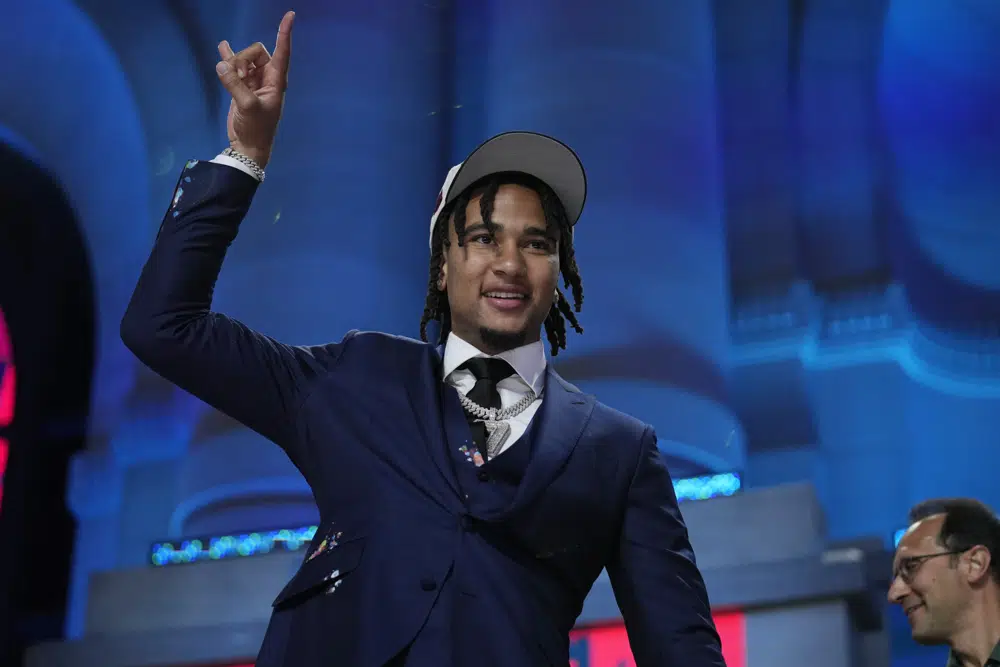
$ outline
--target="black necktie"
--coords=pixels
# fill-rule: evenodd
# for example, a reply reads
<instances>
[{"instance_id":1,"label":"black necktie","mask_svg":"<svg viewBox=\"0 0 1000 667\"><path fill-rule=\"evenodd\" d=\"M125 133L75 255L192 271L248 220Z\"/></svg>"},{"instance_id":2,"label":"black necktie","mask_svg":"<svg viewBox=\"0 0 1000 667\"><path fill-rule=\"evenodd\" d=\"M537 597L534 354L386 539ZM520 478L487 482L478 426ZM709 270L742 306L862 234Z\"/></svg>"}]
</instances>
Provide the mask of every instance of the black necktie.
<instances>
[{"instance_id":1,"label":"black necktie","mask_svg":"<svg viewBox=\"0 0 1000 667\"><path fill-rule=\"evenodd\" d=\"M469 360L458 368L469 370L476 379L476 383L466 397L483 408L493 408L500 409L502 405L500 396L497 389L498 382L514 374L514 370L507 361L497 358L487 358L477 357ZM467 412L466 416L472 431L474 443L484 459L488 458L486 444L488 436L485 425Z\"/></svg>"}]
</instances>

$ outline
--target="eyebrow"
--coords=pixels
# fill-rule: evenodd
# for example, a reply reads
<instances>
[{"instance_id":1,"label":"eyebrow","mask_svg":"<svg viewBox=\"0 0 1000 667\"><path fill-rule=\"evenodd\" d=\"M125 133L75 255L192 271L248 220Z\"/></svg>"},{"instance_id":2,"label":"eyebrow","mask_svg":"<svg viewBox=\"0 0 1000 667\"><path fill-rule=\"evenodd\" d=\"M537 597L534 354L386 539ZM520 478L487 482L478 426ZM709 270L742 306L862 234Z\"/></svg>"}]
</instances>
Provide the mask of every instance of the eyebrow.
<instances>
[{"instance_id":1,"label":"eyebrow","mask_svg":"<svg viewBox=\"0 0 1000 667\"><path fill-rule=\"evenodd\" d=\"M547 229L534 226L525 228L524 233L525 236L539 236L547 238L551 240L556 240L556 237ZM477 222L465 227L465 235L477 232L484 231L488 231L486 224L483 222ZM493 228L498 232L503 232L505 227L501 224L493 223Z\"/></svg>"}]
</instances>

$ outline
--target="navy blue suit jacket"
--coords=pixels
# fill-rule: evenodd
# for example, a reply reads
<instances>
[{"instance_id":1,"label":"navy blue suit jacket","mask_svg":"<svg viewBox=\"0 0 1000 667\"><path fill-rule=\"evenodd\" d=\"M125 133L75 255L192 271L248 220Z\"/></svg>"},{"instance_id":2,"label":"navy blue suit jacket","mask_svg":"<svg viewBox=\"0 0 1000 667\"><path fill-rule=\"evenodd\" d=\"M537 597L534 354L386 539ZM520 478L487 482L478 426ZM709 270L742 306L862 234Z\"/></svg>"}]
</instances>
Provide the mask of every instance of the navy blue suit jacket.
<instances>
[{"instance_id":1,"label":"navy blue suit jacket","mask_svg":"<svg viewBox=\"0 0 1000 667\"><path fill-rule=\"evenodd\" d=\"M187 164L121 325L122 340L149 368L282 447L311 485L322 523L298 573L279 595L257 666L383 665L417 636L452 566L473 543L489 564L472 594L487 619L488 640L474 635L451 638L468 648L478 666L568 665L568 634L597 575L607 567L638 667L724 667L724 662L704 586L652 427L597 402L548 370L532 458L511 505L485 515L471 515L463 503L443 442L466 437L447 424L465 424L455 390L441 383L439 348L418 341L379 333L350 332L339 342L306 348L282 344L210 309L211 295L227 249L247 211L258 183L237 169L205 162Z\"/></svg>"}]
</instances>

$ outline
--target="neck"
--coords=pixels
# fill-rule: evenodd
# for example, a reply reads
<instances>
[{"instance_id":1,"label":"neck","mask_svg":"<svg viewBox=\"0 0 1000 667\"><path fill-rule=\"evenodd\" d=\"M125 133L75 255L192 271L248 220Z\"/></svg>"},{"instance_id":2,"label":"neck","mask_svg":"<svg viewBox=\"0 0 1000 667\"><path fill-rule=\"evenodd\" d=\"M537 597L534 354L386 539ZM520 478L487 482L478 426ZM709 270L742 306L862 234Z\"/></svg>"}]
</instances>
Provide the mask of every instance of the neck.
<instances>
[{"instance_id":1,"label":"neck","mask_svg":"<svg viewBox=\"0 0 1000 667\"><path fill-rule=\"evenodd\" d=\"M989 596L990 600L982 600L968 609L963 620L966 621L965 629L956 635L951 643L951 649L964 667L983 667L1000 641L1000 602L995 594Z\"/></svg>"},{"instance_id":2,"label":"neck","mask_svg":"<svg viewBox=\"0 0 1000 667\"><path fill-rule=\"evenodd\" d=\"M531 344L540 340L540 331L532 335L521 332L511 334L482 328L475 332L454 330L454 334L486 355L495 356L523 346Z\"/></svg>"}]
</instances>

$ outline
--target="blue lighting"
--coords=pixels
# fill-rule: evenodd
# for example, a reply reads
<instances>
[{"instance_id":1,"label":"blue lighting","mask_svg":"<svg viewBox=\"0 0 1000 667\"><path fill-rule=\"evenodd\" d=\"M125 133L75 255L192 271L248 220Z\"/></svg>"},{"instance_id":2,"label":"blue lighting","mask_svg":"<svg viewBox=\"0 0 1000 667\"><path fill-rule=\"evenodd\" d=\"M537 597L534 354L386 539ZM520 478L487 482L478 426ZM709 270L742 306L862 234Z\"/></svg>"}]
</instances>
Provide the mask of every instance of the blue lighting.
<instances>
[{"instance_id":1,"label":"blue lighting","mask_svg":"<svg viewBox=\"0 0 1000 667\"><path fill-rule=\"evenodd\" d=\"M150 561L154 566L175 565L200 561L221 559L270 553L275 550L296 551L311 540L318 526L306 526L301 528L251 532L238 535L234 535L184 540L180 542L159 542L151 546Z\"/></svg>"},{"instance_id":2,"label":"blue lighting","mask_svg":"<svg viewBox=\"0 0 1000 667\"><path fill-rule=\"evenodd\" d=\"M152 545L150 553L150 564L158 567L203 561L252 556L279 550L296 551L311 541L318 527L314 525L301 528L251 532L235 535L186 539L178 542L162 541ZM741 478L735 473L718 474L674 481L674 490L679 503L733 495L741 490Z\"/></svg>"},{"instance_id":3,"label":"blue lighting","mask_svg":"<svg viewBox=\"0 0 1000 667\"><path fill-rule=\"evenodd\" d=\"M893 535L893 539L892 543L894 548L898 547L899 542L904 534L906 530L905 528L901 528L896 531Z\"/></svg>"},{"instance_id":4,"label":"blue lighting","mask_svg":"<svg viewBox=\"0 0 1000 667\"><path fill-rule=\"evenodd\" d=\"M676 480L674 484L674 489L678 502L697 500L703 500L717 497L732 496L741 490L741 479L737 473L724 473L714 475Z\"/></svg>"}]
</instances>

